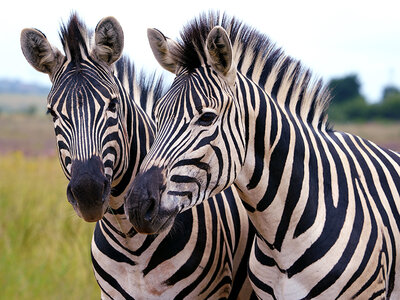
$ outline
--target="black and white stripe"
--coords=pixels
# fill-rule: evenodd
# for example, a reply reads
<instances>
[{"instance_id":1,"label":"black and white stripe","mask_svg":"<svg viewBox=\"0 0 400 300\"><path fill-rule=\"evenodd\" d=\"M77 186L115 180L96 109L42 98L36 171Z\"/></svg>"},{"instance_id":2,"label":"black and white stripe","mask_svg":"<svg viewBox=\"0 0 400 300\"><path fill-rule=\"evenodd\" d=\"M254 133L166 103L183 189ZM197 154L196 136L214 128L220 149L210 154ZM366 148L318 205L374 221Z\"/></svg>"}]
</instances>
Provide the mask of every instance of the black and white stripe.
<instances>
[{"instance_id":1,"label":"black and white stripe","mask_svg":"<svg viewBox=\"0 0 400 300\"><path fill-rule=\"evenodd\" d=\"M398 153L382 148L357 136L332 130L327 124L326 110L329 100L329 93L320 81L313 81L310 72L302 67L299 62L287 56L264 35L232 18L212 12L201 16L185 26L179 42L172 41L156 30L149 30L149 40L155 56L162 66L176 74L174 84L156 106L157 133L153 145L143 163L137 180L156 167L163 176L164 187L161 191L161 215L173 211L175 205L180 210L188 209L233 184L237 187L257 232L249 263L249 277L260 299L396 299L400 298L399 257L398 253L400 233L400 157ZM185 178L183 184L176 178Z\"/></svg>"},{"instance_id":2,"label":"black and white stripe","mask_svg":"<svg viewBox=\"0 0 400 300\"><path fill-rule=\"evenodd\" d=\"M68 179L73 178L77 162L85 163L96 157L102 158L100 168L110 183L111 188L106 210L96 225L92 241L91 252L94 273L101 290L101 299L248 299L254 296L246 273L248 258L254 234L246 213L235 189L229 190L206 201L202 205L182 213L168 230L161 234L149 235L138 233L126 217L124 209L124 198L130 185L138 171L141 162L152 144L155 128L151 119L139 105L143 105L148 113L156 99L160 97L163 87L162 81L153 77L137 76L133 66L125 56L116 61L113 54L105 55L106 49L97 49L101 41L96 35L105 23L107 34L118 31L115 18L104 18L97 27L93 37L88 34L86 28L74 13L68 24L60 29L65 55L53 47L47 47L47 39L39 31L26 29L22 34L21 43L28 61L38 70L49 74L53 85L48 98L49 112L53 117L61 165ZM111 35L106 46L117 49L111 42L122 38ZM35 60L35 53L41 54L47 60ZM110 59L115 59L115 63L107 63Z\"/></svg>"}]
</instances>

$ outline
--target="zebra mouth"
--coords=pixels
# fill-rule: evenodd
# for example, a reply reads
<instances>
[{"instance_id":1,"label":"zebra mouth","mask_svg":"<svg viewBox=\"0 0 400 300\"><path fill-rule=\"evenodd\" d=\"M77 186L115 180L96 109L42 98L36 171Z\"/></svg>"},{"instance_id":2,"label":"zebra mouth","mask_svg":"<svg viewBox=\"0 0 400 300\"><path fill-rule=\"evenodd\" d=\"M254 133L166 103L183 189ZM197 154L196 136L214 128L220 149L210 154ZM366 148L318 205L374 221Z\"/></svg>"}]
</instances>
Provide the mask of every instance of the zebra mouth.
<instances>
[{"instance_id":1,"label":"zebra mouth","mask_svg":"<svg viewBox=\"0 0 400 300\"><path fill-rule=\"evenodd\" d=\"M67 198L73 207L77 214L79 216L88 222L95 222L101 219L108 207L111 188L110 178L104 175L102 167L103 167L102 163L99 158L93 158L84 162L75 161L72 166L72 175L67 188Z\"/></svg>"},{"instance_id":2,"label":"zebra mouth","mask_svg":"<svg viewBox=\"0 0 400 300\"><path fill-rule=\"evenodd\" d=\"M90 187L90 185L86 186L89 188L83 192L77 188L73 189L69 184L67 190L67 198L73 207L79 217L83 218L87 222L95 222L101 219L108 207L109 203L110 189L110 185L109 181L105 181L103 187L96 190Z\"/></svg>"},{"instance_id":3,"label":"zebra mouth","mask_svg":"<svg viewBox=\"0 0 400 300\"><path fill-rule=\"evenodd\" d=\"M151 217L148 213L142 214L141 210L133 208L128 209L125 207L126 214L129 220L134 228L138 233L147 234L157 234L161 233L165 231L172 226L179 211L178 208L174 211L165 210L160 207L158 209L158 213L154 215L154 213ZM153 207L149 207L149 209L154 209Z\"/></svg>"}]
</instances>

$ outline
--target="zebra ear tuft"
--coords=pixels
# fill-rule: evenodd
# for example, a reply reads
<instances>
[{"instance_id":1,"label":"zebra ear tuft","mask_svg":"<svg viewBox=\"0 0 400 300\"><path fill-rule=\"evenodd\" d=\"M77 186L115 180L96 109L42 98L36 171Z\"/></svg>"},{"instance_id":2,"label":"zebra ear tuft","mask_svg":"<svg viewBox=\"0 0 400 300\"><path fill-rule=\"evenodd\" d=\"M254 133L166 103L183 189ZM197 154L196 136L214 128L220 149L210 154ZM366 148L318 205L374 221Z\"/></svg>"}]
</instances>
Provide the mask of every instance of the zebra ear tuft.
<instances>
[{"instance_id":1,"label":"zebra ear tuft","mask_svg":"<svg viewBox=\"0 0 400 300\"><path fill-rule=\"evenodd\" d=\"M234 85L236 78L236 71L234 66L233 59L232 46L228 35L224 28L220 26L215 26L208 35L206 42L206 51L209 63L219 74L223 76L230 85Z\"/></svg>"},{"instance_id":2,"label":"zebra ear tuft","mask_svg":"<svg viewBox=\"0 0 400 300\"><path fill-rule=\"evenodd\" d=\"M178 46L176 42L166 37L158 30L149 28L147 32L149 43L153 53L156 59L163 68L175 74L177 63L173 57L171 53L171 49Z\"/></svg>"},{"instance_id":3,"label":"zebra ear tuft","mask_svg":"<svg viewBox=\"0 0 400 300\"><path fill-rule=\"evenodd\" d=\"M101 61L105 62L108 65L110 65L118 60L121 56L123 51L124 43L124 36L122 28L119 22L113 17L106 17L101 20L97 25L95 31L95 46L93 50L94 55Z\"/></svg>"},{"instance_id":4,"label":"zebra ear tuft","mask_svg":"<svg viewBox=\"0 0 400 300\"><path fill-rule=\"evenodd\" d=\"M26 59L37 71L52 75L59 62L61 62L63 57L64 57L59 50L51 45L48 41L45 35L40 31L36 29L30 28L26 28L21 31L20 42L22 51Z\"/></svg>"}]
</instances>

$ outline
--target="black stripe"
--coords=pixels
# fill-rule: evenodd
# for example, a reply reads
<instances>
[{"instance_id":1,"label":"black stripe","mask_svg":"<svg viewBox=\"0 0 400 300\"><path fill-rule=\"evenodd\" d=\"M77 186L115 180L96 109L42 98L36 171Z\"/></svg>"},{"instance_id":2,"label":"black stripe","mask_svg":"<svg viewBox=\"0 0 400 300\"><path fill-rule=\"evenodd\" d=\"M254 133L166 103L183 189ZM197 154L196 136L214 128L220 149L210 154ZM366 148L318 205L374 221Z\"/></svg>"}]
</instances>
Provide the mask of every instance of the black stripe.
<instances>
[{"instance_id":1,"label":"black stripe","mask_svg":"<svg viewBox=\"0 0 400 300\"><path fill-rule=\"evenodd\" d=\"M145 276L164 262L166 262L173 257L179 254L184 248L190 239L192 233L193 227L193 217L191 209L177 215L174 224L169 233L161 242L156 249L152 255L149 262L146 267L143 271L144 276ZM172 285L176 283L171 280L167 284Z\"/></svg>"},{"instance_id":2,"label":"black stripe","mask_svg":"<svg viewBox=\"0 0 400 300\"><path fill-rule=\"evenodd\" d=\"M249 278L253 285L257 288L270 295L271 295L272 298L276 300L277 299L275 295L272 287L265 283L259 280L254 274L249 267L248 272L248 274Z\"/></svg>"},{"instance_id":3,"label":"black stripe","mask_svg":"<svg viewBox=\"0 0 400 300\"><path fill-rule=\"evenodd\" d=\"M206 229L207 225L205 221L204 205L199 205L194 208L197 212L198 226L197 224L198 236L195 246L190 256L184 264L168 279L164 282L168 285L173 285L178 282L184 279L189 277L198 267L202 259L206 245L207 237L207 233ZM188 287L178 295L181 295L176 299L182 298L190 292L190 288Z\"/></svg>"},{"instance_id":4,"label":"black stripe","mask_svg":"<svg viewBox=\"0 0 400 300\"><path fill-rule=\"evenodd\" d=\"M117 291L124 297L124 299L130 300L134 300L134 298L129 295L120 285L116 279L115 279L100 266L95 259L94 260L93 254L91 254L93 267L97 274L111 286Z\"/></svg>"},{"instance_id":5,"label":"black stripe","mask_svg":"<svg viewBox=\"0 0 400 300\"><path fill-rule=\"evenodd\" d=\"M340 157L328 140L326 141L329 151L333 158L339 182L338 188L339 188L337 207L333 205L331 182L331 167L321 143L321 141L317 140L318 150L320 154L323 168L324 188L324 199L326 210L326 217L324 226L322 232L319 237L300 257L287 271L288 276L290 277L302 271L307 267L323 257L335 243L339 236L344 223L348 202L348 189L345 171ZM344 149L339 140L338 141L334 135L332 137L342 150ZM356 172L353 168L351 171L351 176L357 177ZM349 159L349 155L347 154L347 158Z\"/></svg>"},{"instance_id":6,"label":"black stripe","mask_svg":"<svg viewBox=\"0 0 400 300\"><path fill-rule=\"evenodd\" d=\"M266 191L262 199L258 202L257 206L257 210L261 212L268 208L274 199L281 183L283 173L288 153L288 146L290 139L290 130L289 123L285 116L281 113L282 121L282 128L281 130L282 134L276 146L271 154L269 169L269 175L268 186ZM259 161L263 163L261 166L256 165L255 169L264 167L263 162L260 157ZM256 140L258 139L256 136Z\"/></svg>"},{"instance_id":7,"label":"black stripe","mask_svg":"<svg viewBox=\"0 0 400 300\"><path fill-rule=\"evenodd\" d=\"M215 257L217 243L216 239L217 235L217 218L213 217L212 220L212 226L211 224L212 231L210 234L212 238L211 247L208 261L201 273L190 285L185 288L177 295L175 299L182 299L188 295L196 286L198 286L201 281L205 279L209 272L214 262L213 258ZM200 249L196 247L192 254L196 252L197 259L193 259L190 261L196 261L195 265L198 266L202 257L204 253L204 245L201 245ZM201 234L199 239L203 240L202 243L206 241L207 237L207 233L200 227L207 228L204 223L202 227L199 222L199 230L201 230ZM211 212L211 214L215 216L215 208L213 202L209 200L209 205ZM199 206L195 206L199 210ZM201 252L197 251L201 250Z\"/></svg>"},{"instance_id":8,"label":"black stripe","mask_svg":"<svg viewBox=\"0 0 400 300\"><path fill-rule=\"evenodd\" d=\"M256 121L255 130L256 128L255 135L254 144L255 166L253 170L253 173L247 186L248 190L254 189L259 183L261 179L264 168L265 148L265 133L266 127L265 129L266 119L266 110L265 99L262 92L260 94L260 105ZM257 209L260 209L259 205Z\"/></svg>"},{"instance_id":9,"label":"black stripe","mask_svg":"<svg viewBox=\"0 0 400 300\"><path fill-rule=\"evenodd\" d=\"M98 249L105 255L111 259L117 262L124 263L126 263L132 266L136 266L136 263L122 253L118 251L112 246L110 244L107 240L100 228L99 223L96 223L93 239Z\"/></svg>"},{"instance_id":10,"label":"black stripe","mask_svg":"<svg viewBox=\"0 0 400 300\"><path fill-rule=\"evenodd\" d=\"M307 231L314 223L317 215L318 203L313 199L318 199L319 191L319 181L318 166L317 157L318 151L312 145L311 139L308 131L304 123L301 123L306 140L305 142L308 146L307 150L309 151L309 161L308 165L309 179L308 185L309 191L307 202L300 219L296 226L293 236L293 238L296 238Z\"/></svg>"},{"instance_id":11,"label":"black stripe","mask_svg":"<svg viewBox=\"0 0 400 300\"><path fill-rule=\"evenodd\" d=\"M284 210L275 235L274 247L279 251L281 250L282 244L285 237L290 224L291 218L295 208L298 203L302 188L304 177L304 169L305 147L300 131L293 119L291 122L295 132L295 142L293 156L292 172L291 172L288 191L284 205Z\"/></svg>"}]
</instances>

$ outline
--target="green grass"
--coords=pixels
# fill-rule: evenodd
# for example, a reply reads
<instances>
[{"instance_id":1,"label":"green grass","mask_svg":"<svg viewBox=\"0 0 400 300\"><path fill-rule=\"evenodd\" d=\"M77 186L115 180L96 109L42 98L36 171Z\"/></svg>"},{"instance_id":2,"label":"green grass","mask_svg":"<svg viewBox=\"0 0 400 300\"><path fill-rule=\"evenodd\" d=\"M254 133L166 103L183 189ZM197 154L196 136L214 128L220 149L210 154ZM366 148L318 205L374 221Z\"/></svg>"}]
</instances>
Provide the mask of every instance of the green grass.
<instances>
[{"instance_id":1,"label":"green grass","mask_svg":"<svg viewBox=\"0 0 400 300\"><path fill-rule=\"evenodd\" d=\"M78 218L66 198L66 191L67 181L62 173L58 160L54 157L27 157L18 151L12 154L0 155L0 299L100 299L100 290L94 278L90 260L90 245L94 224L89 224Z\"/></svg>"}]
</instances>

